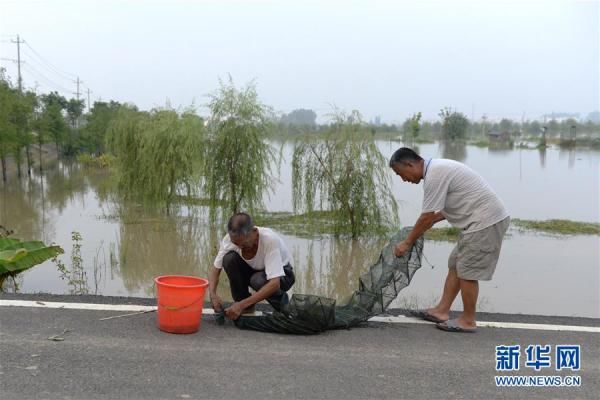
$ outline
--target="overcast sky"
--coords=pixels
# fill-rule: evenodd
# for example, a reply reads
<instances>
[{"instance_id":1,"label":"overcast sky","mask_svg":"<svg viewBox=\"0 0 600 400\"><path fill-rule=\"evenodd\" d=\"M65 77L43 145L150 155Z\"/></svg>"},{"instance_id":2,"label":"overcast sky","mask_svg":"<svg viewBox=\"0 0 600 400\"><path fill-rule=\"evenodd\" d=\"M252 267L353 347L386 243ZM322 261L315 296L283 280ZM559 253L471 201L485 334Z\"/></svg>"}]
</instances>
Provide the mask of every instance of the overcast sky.
<instances>
[{"instance_id":1,"label":"overcast sky","mask_svg":"<svg viewBox=\"0 0 600 400\"><path fill-rule=\"evenodd\" d=\"M397 122L420 110L427 119L435 119L440 107L449 106L478 119L484 114L491 118L533 119L550 112L577 112L584 115L599 108L600 78L599 1L277 1L185 1L181 0L147 1L56 1L0 0L0 58L16 59L16 45L10 42L17 33L27 42L22 47L24 85L31 88L38 82L38 91L57 90L68 96L77 88L69 78L77 75L92 92L91 97L136 103L142 110L164 105L168 99L174 107L196 104L202 115L207 94L215 90L219 79L231 75L238 86L255 79L261 101L284 113L296 108L312 108L321 116L329 113L333 104L344 110L358 109L368 120L379 114L384 122ZM16 78L16 63L0 59L11 78Z\"/></svg>"}]
</instances>

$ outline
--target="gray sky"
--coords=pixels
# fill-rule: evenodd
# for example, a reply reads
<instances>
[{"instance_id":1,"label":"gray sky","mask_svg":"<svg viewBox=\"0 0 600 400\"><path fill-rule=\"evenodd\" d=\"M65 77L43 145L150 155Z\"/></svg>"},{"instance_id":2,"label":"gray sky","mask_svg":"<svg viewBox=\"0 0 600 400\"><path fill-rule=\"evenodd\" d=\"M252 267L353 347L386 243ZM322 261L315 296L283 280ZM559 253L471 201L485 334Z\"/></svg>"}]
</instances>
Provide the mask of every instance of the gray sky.
<instances>
[{"instance_id":1,"label":"gray sky","mask_svg":"<svg viewBox=\"0 0 600 400\"><path fill-rule=\"evenodd\" d=\"M379 114L385 122L399 122L415 111L422 111L426 119L436 119L439 108L449 106L477 119L484 113L491 118L510 117L532 119L553 111L588 113L598 109L600 88L599 39L600 6L598 1L256 1L140 1L64 1L0 0L0 58L16 58L16 46L8 35L19 34L27 43L23 48L25 86L33 87L37 80L40 91L55 90L57 85L74 93L75 87L68 74L78 75L92 91L92 101L99 98L133 102L143 109L164 105L168 98L173 107L206 104L206 94L215 90L219 79L230 74L239 86L255 78L261 101L284 113L296 108L313 108L321 116L330 112L333 104L344 110L358 109L367 120ZM16 79L16 63L0 60L11 76ZM53 64L61 73L49 67L46 62Z\"/></svg>"}]
</instances>

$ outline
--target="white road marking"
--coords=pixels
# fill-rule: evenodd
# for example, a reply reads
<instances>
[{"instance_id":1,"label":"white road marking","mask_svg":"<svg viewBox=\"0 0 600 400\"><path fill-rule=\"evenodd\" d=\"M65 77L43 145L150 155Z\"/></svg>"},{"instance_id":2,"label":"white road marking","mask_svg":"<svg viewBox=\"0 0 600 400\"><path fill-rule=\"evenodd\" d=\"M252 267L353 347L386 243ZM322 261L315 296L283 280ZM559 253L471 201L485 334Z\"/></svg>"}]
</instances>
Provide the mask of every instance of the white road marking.
<instances>
[{"instance_id":1,"label":"white road marking","mask_svg":"<svg viewBox=\"0 0 600 400\"><path fill-rule=\"evenodd\" d=\"M99 304L83 303L48 302L44 301L8 300L0 300L0 306L32 307L43 308L87 310L104 311L134 312L151 311L156 310L157 306L127 305ZM519 329L532 330L554 331L583 332L600 333L600 327L544 324L539 324L508 322L499 322L477 321L478 327ZM430 324L433 324L413 317L401 316L376 316L368 320L372 322L389 323ZM203 309L203 315L214 315L214 311L210 309ZM257 316L263 313L257 312Z\"/></svg>"}]
</instances>

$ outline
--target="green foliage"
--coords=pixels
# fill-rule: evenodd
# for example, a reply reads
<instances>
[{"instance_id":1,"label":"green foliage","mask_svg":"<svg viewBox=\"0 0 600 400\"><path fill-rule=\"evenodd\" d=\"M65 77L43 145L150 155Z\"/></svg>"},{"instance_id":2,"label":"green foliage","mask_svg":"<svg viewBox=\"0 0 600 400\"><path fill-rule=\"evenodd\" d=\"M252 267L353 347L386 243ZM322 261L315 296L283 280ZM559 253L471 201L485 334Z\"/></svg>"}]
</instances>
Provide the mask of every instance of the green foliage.
<instances>
[{"instance_id":1,"label":"green foliage","mask_svg":"<svg viewBox=\"0 0 600 400\"><path fill-rule=\"evenodd\" d=\"M330 131L326 137L318 140L308 138L296 144L293 159L293 188L294 210L311 213L317 208L331 211L335 222L335 234L350 233L353 238L368 233L383 233L398 223L397 204L391 193L391 182L388 173L387 162L376 146L372 135L365 134L365 127L358 112L355 111L349 115L338 113L334 115L334 122Z\"/></svg>"},{"instance_id":2,"label":"green foliage","mask_svg":"<svg viewBox=\"0 0 600 400\"><path fill-rule=\"evenodd\" d=\"M538 221L515 219L511 219L513 224L524 229L541 231L549 233L569 235L573 234L596 235L600 235L600 223L583 222L555 219L543 221Z\"/></svg>"},{"instance_id":3,"label":"green foliage","mask_svg":"<svg viewBox=\"0 0 600 400\"><path fill-rule=\"evenodd\" d=\"M316 127L316 121L317 115L314 110L306 109L295 109L289 113L281 116L280 121L281 123L291 125L309 127Z\"/></svg>"},{"instance_id":4,"label":"green foliage","mask_svg":"<svg viewBox=\"0 0 600 400\"><path fill-rule=\"evenodd\" d=\"M67 100L56 92L52 92L41 96L42 110L40 124L40 128L38 134L38 142L41 146L45 141L45 136L48 134L55 144L57 152L59 152L68 132L68 126L63 116L63 112L66 108L68 103Z\"/></svg>"},{"instance_id":5,"label":"green foliage","mask_svg":"<svg viewBox=\"0 0 600 400\"><path fill-rule=\"evenodd\" d=\"M21 167L22 149L25 149L27 159L28 175L30 172L32 163L30 153L30 146L33 142L32 128L34 124L35 112L37 105L37 98L34 92L30 92L20 93L17 89L12 92L14 96L12 117L17 130L17 140L14 155L18 166ZM20 177L20 168L17 169Z\"/></svg>"},{"instance_id":6,"label":"green foliage","mask_svg":"<svg viewBox=\"0 0 600 400\"><path fill-rule=\"evenodd\" d=\"M14 97L9 82L5 80L1 69L0 72L0 158L2 162L3 176L3 180L6 181L6 159L8 155L13 153L17 146L17 128L11 118L13 107Z\"/></svg>"},{"instance_id":7,"label":"green foliage","mask_svg":"<svg viewBox=\"0 0 600 400\"><path fill-rule=\"evenodd\" d=\"M6 160L9 155L13 156L16 164L19 177L21 176L21 167L24 148L27 159L28 172L31 168L30 146L33 140L32 129L34 122L35 113L34 112L37 105L37 99L34 93L30 92L21 93L18 89L14 88L4 75L4 70L0 69L0 158L2 163L3 179L6 180Z\"/></svg>"},{"instance_id":8,"label":"green foliage","mask_svg":"<svg viewBox=\"0 0 600 400\"><path fill-rule=\"evenodd\" d=\"M442 120L442 135L444 139L454 140L459 139L465 139L466 137L467 131L469 124L467 117L461 113L455 111L453 112L450 108L445 108L440 111L439 115Z\"/></svg>"},{"instance_id":9,"label":"green foliage","mask_svg":"<svg viewBox=\"0 0 600 400\"><path fill-rule=\"evenodd\" d=\"M76 156L76 161L86 167L105 168L110 168L115 162L115 157L111 155L107 154L103 154L99 156L94 156L87 153L82 153Z\"/></svg>"},{"instance_id":10,"label":"green foliage","mask_svg":"<svg viewBox=\"0 0 600 400\"><path fill-rule=\"evenodd\" d=\"M47 246L43 243L38 241L23 241L18 239L0 236L0 292L2 289L2 285L5 279L10 276L14 278L14 276L59 254L63 253L63 249L58 246Z\"/></svg>"},{"instance_id":11,"label":"green foliage","mask_svg":"<svg viewBox=\"0 0 600 400\"><path fill-rule=\"evenodd\" d=\"M424 236L426 240L438 241L442 241L457 242L461 229L453 227L447 227L445 228L432 228L427 231Z\"/></svg>"},{"instance_id":12,"label":"green foliage","mask_svg":"<svg viewBox=\"0 0 600 400\"><path fill-rule=\"evenodd\" d=\"M66 114L71 127L67 132L63 149L63 153L68 156L74 156L79 150L79 124L85 108L85 104L83 100L70 99L67 103L66 110Z\"/></svg>"},{"instance_id":13,"label":"green foliage","mask_svg":"<svg viewBox=\"0 0 600 400\"><path fill-rule=\"evenodd\" d=\"M66 111L70 124L73 129L77 128L79 118L83 115L83 112L85 108L85 104L83 100L70 99L67 103L66 107Z\"/></svg>"},{"instance_id":14,"label":"green foliage","mask_svg":"<svg viewBox=\"0 0 600 400\"><path fill-rule=\"evenodd\" d=\"M327 211L315 211L304 214L295 214L288 212L267 212L263 211L254 215L254 219L257 225L263 226L267 226L283 233L305 238L313 238L325 235L337 233L335 212ZM350 233L349 231L344 233Z\"/></svg>"},{"instance_id":15,"label":"green foliage","mask_svg":"<svg viewBox=\"0 0 600 400\"><path fill-rule=\"evenodd\" d=\"M73 243L71 254L71 269L67 268L64 263L56 258L53 260L55 263L60 274L60 278L63 280L67 280L70 294L88 294L89 291L87 283L87 274L84 268L83 260L81 252L82 243L83 239L80 233L76 231L73 231L71 236Z\"/></svg>"},{"instance_id":16,"label":"green foliage","mask_svg":"<svg viewBox=\"0 0 600 400\"><path fill-rule=\"evenodd\" d=\"M209 127L204 171L205 181L205 190L213 205L224 201L231 213L239 212L242 208L252 211L261 204L263 193L271 187L270 164L274 157L273 148L265 141L272 127L269 117L272 110L260 102L254 84L248 84L245 88L238 90L231 79L226 83L220 81L220 87L210 98L209 106L211 113Z\"/></svg>"},{"instance_id":17,"label":"green foliage","mask_svg":"<svg viewBox=\"0 0 600 400\"><path fill-rule=\"evenodd\" d=\"M85 118L86 122L85 126L81 129L80 140L80 147L83 151L94 154L100 154L105 152L105 138L111 122L118 114L121 104L114 101L108 102L95 102L92 108Z\"/></svg>"},{"instance_id":18,"label":"green foliage","mask_svg":"<svg viewBox=\"0 0 600 400\"><path fill-rule=\"evenodd\" d=\"M204 127L202 119L191 112L178 113L173 110L154 110L149 113L139 112L131 107L121 107L116 118L110 125L107 138L109 148L116 157L119 179L119 188L125 198L137 199L149 205L164 205L167 211L182 189L190 197L194 188L194 179L198 174L202 166Z\"/></svg>"},{"instance_id":19,"label":"green foliage","mask_svg":"<svg viewBox=\"0 0 600 400\"><path fill-rule=\"evenodd\" d=\"M417 139L419 135L420 129L420 121L422 116L421 112L416 112L410 119L410 129L411 135L413 139Z\"/></svg>"}]
</instances>

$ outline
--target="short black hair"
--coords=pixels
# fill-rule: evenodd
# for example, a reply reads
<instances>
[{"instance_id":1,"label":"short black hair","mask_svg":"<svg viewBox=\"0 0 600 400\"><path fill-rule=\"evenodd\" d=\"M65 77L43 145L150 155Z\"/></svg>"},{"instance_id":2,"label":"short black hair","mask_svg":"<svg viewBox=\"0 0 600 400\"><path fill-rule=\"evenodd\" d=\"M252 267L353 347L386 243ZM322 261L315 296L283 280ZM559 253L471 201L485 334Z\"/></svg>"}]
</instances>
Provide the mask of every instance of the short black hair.
<instances>
[{"instance_id":1,"label":"short black hair","mask_svg":"<svg viewBox=\"0 0 600 400\"><path fill-rule=\"evenodd\" d=\"M394 152L390 159L389 166L393 167L394 164L407 162L408 161L420 161L424 159L413 150L406 147L402 147Z\"/></svg>"},{"instance_id":2,"label":"short black hair","mask_svg":"<svg viewBox=\"0 0 600 400\"><path fill-rule=\"evenodd\" d=\"M238 212L231 217L228 222L227 227L228 232L230 235L237 236L241 235L244 236L248 234L254 227L254 224L250 215L246 213L242 212Z\"/></svg>"}]
</instances>

